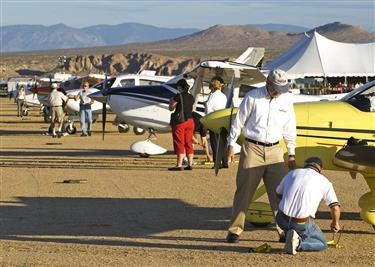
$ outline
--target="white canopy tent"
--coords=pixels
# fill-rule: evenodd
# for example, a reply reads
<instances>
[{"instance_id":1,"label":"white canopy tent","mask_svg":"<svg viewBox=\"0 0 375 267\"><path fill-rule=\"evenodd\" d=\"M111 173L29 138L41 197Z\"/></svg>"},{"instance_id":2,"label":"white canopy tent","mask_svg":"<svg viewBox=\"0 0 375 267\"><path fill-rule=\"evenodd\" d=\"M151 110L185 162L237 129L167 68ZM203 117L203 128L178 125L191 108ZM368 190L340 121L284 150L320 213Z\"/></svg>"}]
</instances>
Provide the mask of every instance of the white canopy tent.
<instances>
[{"instance_id":1,"label":"white canopy tent","mask_svg":"<svg viewBox=\"0 0 375 267\"><path fill-rule=\"evenodd\" d=\"M281 69L287 72L289 78L292 79L308 77L367 77L375 76L375 42L365 43L344 43L338 42L328 39L316 32L311 36L305 35L293 46L278 58L266 65L264 68L270 70L277 68Z\"/></svg>"}]
</instances>

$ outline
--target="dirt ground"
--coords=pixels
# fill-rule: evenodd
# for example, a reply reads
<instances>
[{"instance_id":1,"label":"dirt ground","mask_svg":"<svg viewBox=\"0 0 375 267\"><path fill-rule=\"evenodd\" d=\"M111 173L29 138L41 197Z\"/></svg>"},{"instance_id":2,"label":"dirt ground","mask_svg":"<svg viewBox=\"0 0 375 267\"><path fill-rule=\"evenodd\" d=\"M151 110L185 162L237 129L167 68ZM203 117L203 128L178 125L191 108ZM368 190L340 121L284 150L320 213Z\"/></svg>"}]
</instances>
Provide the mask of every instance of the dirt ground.
<instances>
[{"instance_id":1,"label":"dirt ground","mask_svg":"<svg viewBox=\"0 0 375 267\"><path fill-rule=\"evenodd\" d=\"M0 266L302 266L373 266L375 259L375 236L373 227L360 220L357 202L360 196L369 190L362 176L353 181L348 173L328 171L323 172L333 182L338 196L342 204L342 223L345 229L340 241L342 248L332 248L323 252L299 253L295 256L282 253L283 244L277 242L277 235L273 226L256 228L248 224L239 244L228 244L224 242L231 210L232 199L235 188L236 165L221 171L216 178L210 165L200 165L204 158L203 152L199 150L195 160L197 164L193 171L171 172L166 169L175 163L170 134L160 134L155 142L168 149L168 154L146 158L141 158L129 150L130 143L146 138L132 133L118 133L115 125L108 123L104 142L101 136L101 123L95 123L93 137L81 137L77 134L57 139L42 134L49 126L43 122L38 109L32 109L29 116L22 119L17 117L15 103L3 97L0 101L1 167L0 194ZM333 237L329 229L330 220L328 208L322 205L317 215L317 221L329 240ZM272 248L271 253L248 253L249 248L258 246L267 242ZM64 183L64 180L84 180L80 183Z\"/></svg>"}]
</instances>

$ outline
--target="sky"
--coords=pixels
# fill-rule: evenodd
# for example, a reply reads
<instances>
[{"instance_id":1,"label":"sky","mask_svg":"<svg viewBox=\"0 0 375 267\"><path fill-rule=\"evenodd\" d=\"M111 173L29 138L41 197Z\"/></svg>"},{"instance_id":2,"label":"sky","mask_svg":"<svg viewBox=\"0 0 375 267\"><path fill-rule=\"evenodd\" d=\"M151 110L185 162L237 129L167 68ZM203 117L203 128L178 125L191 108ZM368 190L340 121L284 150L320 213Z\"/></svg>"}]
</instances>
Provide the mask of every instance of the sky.
<instances>
[{"instance_id":1,"label":"sky","mask_svg":"<svg viewBox=\"0 0 375 267\"><path fill-rule=\"evenodd\" d=\"M279 24L288 24L312 28L336 21L361 27L370 32L375 32L375 0L309 0L303 1L291 0L287 1L279 0L255 0L251 1L239 0L227 1L219 0L212 1L200 0L192 0L188 1L170 0L159 1L153 0L135 0L131 1L123 0L33 0L0 0L0 7L1 15L0 22L1 26L16 25L41 25L48 26L61 23L76 28L80 28L100 24L114 25L129 22L135 22L159 27L176 28L194 28L205 29L217 24L229 25L258 24L274 23Z\"/></svg>"}]
</instances>

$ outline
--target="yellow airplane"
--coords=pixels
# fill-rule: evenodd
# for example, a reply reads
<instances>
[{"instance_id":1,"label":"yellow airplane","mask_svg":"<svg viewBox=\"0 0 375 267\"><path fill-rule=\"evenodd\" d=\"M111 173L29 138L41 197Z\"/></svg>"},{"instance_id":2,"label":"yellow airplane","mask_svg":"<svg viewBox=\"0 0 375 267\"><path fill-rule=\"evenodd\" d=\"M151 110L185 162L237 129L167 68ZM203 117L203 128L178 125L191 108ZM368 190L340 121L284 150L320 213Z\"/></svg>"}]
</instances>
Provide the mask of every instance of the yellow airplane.
<instances>
[{"instance_id":1,"label":"yellow airplane","mask_svg":"<svg viewBox=\"0 0 375 267\"><path fill-rule=\"evenodd\" d=\"M362 174L370 188L369 192L360 197L359 202L361 209L361 218L375 228L375 80L362 86L351 92L338 101L326 101L299 103L294 104L297 121L297 146L296 150L297 160L297 166L303 166L303 160L310 156L317 156L321 158L325 169L347 171L351 172L352 178L357 172ZM222 128L229 129L230 125L230 121L234 119L237 109L231 109L229 108L214 112L202 118L201 121L205 126L215 132L219 133ZM267 207L262 206L257 206L260 216L264 210L268 221L271 217L267 212ZM264 189L257 192L256 196L253 201L263 193ZM240 144L244 141L242 135L237 142ZM257 218L253 218L255 222L263 222ZM286 151L284 143L284 151Z\"/></svg>"}]
</instances>

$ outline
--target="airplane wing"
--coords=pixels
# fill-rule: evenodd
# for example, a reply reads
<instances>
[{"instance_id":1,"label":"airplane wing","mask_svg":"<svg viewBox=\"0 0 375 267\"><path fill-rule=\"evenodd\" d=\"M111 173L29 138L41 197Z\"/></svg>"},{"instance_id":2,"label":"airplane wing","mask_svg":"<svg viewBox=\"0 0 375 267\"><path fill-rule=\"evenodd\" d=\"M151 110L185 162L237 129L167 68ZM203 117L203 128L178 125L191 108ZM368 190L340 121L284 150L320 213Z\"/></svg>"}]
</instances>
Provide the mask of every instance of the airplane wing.
<instances>
[{"instance_id":1,"label":"airplane wing","mask_svg":"<svg viewBox=\"0 0 375 267\"><path fill-rule=\"evenodd\" d=\"M254 66L259 67L261 67L265 51L265 48L259 47L248 47L247 50L236 59L235 62L245 64Z\"/></svg>"}]
</instances>

